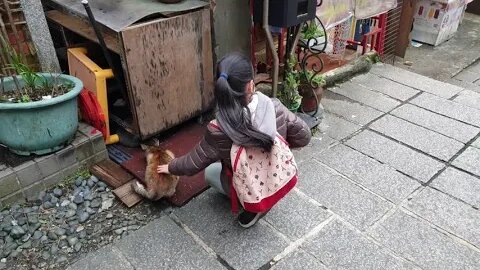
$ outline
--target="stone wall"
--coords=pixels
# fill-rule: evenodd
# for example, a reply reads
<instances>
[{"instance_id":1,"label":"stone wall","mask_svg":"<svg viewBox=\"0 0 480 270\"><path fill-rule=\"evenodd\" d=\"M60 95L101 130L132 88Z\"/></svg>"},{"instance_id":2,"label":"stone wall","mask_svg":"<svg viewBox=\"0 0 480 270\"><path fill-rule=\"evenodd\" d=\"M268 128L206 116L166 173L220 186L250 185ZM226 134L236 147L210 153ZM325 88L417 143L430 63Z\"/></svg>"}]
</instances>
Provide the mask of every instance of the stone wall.
<instances>
[{"instance_id":1,"label":"stone wall","mask_svg":"<svg viewBox=\"0 0 480 270\"><path fill-rule=\"evenodd\" d=\"M83 166L87 167L97 162L108 158L106 147L101 132L81 122L74 141L65 148L53 154L39 157L26 161L19 165L15 166L2 165L2 160L0 160L0 209L15 202L20 202L32 199L36 199L40 191L45 190L57 184L74 173Z\"/></svg>"}]
</instances>

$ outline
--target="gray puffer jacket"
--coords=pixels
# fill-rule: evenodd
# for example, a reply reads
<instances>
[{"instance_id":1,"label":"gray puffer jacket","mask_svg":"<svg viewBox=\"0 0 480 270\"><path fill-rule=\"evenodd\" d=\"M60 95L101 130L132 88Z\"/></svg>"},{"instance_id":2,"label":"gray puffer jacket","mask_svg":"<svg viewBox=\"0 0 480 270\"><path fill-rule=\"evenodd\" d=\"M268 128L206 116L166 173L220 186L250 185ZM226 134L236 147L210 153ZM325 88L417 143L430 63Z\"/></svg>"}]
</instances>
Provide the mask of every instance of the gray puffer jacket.
<instances>
[{"instance_id":1,"label":"gray puffer jacket","mask_svg":"<svg viewBox=\"0 0 480 270\"><path fill-rule=\"evenodd\" d=\"M221 161L222 165L222 183L224 190L229 190L229 182L226 176L226 169L231 170L231 165L230 152L232 145L232 140L223 132L217 126L209 125L205 135L198 145L187 154L172 161L169 166L169 171L174 175L193 175L198 173L214 162ZM290 111L277 99L272 99L275 108L276 116L276 125L278 133L287 140L291 148L296 148L305 146L311 141L311 131L305 122Z\"/></svg>"}]
</instances>

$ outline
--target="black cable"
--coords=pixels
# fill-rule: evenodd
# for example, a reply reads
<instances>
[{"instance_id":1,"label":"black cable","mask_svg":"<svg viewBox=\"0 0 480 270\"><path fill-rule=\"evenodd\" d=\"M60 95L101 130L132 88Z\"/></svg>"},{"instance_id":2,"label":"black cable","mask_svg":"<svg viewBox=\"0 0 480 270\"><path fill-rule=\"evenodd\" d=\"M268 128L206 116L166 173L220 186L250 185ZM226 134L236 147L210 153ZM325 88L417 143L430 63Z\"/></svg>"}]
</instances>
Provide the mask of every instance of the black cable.
<instances>
[{"instance_id":1,"label":"black cable","mask_svg":"<svg viewBox=\"0 0 480 270\"><path fill-rule=\"evenodd\" d=\"M109 51L107 47L102 33L98 27L94 16L89 5L89 4L88 0L82 0L82 3L85 9L88 16L90 22L96 34L98 40L103 52L105 58L108 64L112 70L115 78L120 88L122 96L125 102L128 102L128 96L125 88L123 83L120 78L121 78L121 75L117 69L114 65Z\"/></svg>"}]
</instances>

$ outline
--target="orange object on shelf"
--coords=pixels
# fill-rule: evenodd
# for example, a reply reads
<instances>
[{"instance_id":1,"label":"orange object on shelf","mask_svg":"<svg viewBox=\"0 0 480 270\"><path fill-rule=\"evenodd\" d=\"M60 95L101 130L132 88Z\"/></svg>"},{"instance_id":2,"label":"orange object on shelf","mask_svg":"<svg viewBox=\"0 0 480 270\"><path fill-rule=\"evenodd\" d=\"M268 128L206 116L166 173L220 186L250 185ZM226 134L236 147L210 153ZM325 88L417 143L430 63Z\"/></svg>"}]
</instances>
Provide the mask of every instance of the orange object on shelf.
<instances>
[{"instance_id":1,"label":"orange object on shelf","mask_svg":"<svg viewBox=\"0 0 480 270\"><path fill-rule=\"evenodd\" d=\"M119 141L118 135L110 133L107 88L106 80L114 77L111 69L102 69L87 56L87 50L84 48L71 48L67 51L69 70L70 74L78 78L83 82L85 89L91 92L89 95L83 94L82 98L86 105L87 112L87 116L98 122L90 123L98 129L101 130L104 135L106 144L112 144ZM96 111L97 103L101 110L97 113L102 113L103 121L105 127L103 130L94 125L95 123L102 127L98 119L90 114L91 112ZM96 99L95 103L92 99Z\"/></svg>"}]
</instances>

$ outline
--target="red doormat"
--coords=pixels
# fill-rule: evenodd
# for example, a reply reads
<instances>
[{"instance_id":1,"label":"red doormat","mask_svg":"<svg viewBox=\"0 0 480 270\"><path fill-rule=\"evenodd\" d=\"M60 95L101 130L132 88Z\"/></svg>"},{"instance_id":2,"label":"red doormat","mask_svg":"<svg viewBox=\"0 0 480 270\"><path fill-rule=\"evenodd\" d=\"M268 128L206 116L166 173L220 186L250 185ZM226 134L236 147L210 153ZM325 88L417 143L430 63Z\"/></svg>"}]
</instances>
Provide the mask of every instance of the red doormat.
<instances>
[{"instance_id":1,"label":"red doormat","mask_svg":"<svg viewBox=\"0 0 480 270\"><path fill-rule=\"evenodd\" d=\"M177 158L187 153L200 142L203 137L207 127L195 123L193 124L188 124L172 134L171 134L166 138L160 138L160 145L174 153ZM167 199L172 205L181 206L185 204L194 197L209 188L204 179L204 173L202 172L194 176L189 177L185 176L180 177L176 192L173 197ZM119 161L120 165L140 180L144 180L145 175L146 161L145 154L143 150L139 148L130 148L119 145L115 145L110 152L114 152L118 156L119 152L122 152L124 159Z\"/></svg>"}]
</instances>

